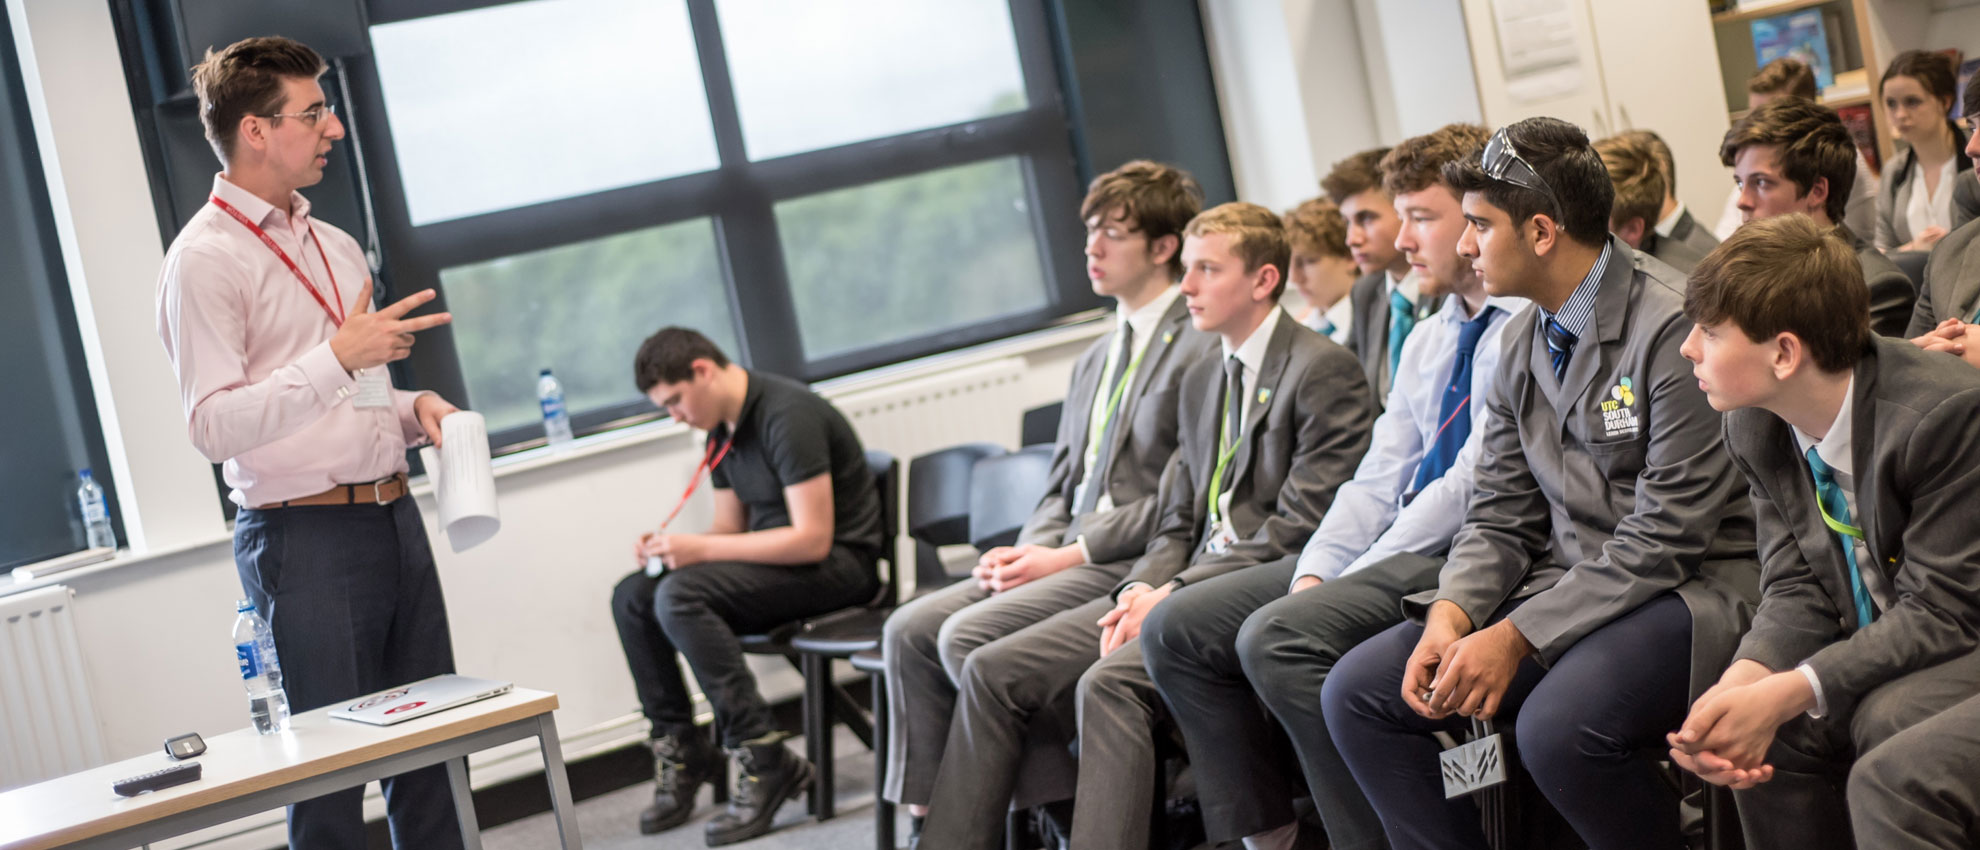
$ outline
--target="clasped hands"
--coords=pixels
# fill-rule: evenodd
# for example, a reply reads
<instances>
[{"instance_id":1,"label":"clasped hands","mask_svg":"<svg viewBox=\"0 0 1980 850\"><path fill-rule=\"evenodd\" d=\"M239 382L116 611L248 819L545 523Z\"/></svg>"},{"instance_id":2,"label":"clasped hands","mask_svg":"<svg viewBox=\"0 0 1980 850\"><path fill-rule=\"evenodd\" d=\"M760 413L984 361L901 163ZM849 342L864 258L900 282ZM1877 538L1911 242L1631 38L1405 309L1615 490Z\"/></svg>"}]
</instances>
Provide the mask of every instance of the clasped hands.
<instances>
[{"instance_id":1,"label":"clasped hands","mask_svg":"<svg viewBox=\"0 0 1980 850\"><path fill-rule=\"evenodd\" d=\"M1402 697L1411 709L1425 718L1440 719L1455 714L1487 720L1496 714L1521 662L1534 648L1508 619L1476 631L1468 616L1456 604L1443 599L1433 605L1427 616L1423 635L1407 661L1403 674Z\"/></svg>"},{"instance_id":2,"label":"clasped hands","mask_svg":"<svg viewBox=\"0 0 1980 850\"><path fill-rule=\"evenodd\" d=\"M1911 340L1912 343L1928 351L1938 351L1960 357L1970 365L1980 367L1980 324L1967 323L1957 318L1948 318L1933 329Z\"/></svg>"},{"instance_id":3,"label":"clasped hands","mask_svg":"<svg viewBox=\"0 0 1980 850\"><path fill-rule=\"evenodd\" d=\"M635 545L636 563L643 567L650 557L659 557L668 569L687 567L707 561L705 534L672 534L648 532L640 535Z\"/></svg>"},{"instance_id":4,"label":"clasped hands","mask_svg":"<svg viewBox=\"0 0 1980 850\"><path fill-rule=\"evenodd\" d=\"M1794 669L1777 673L1754 661L1741 659L1729 667L1719 682L1698 698L1680 729L1667 735L1673 762L1714 784L1742 790L1770 780L1775 768L1764 761L1779 726L1815 705L1813 689L1804 675Z\"/></svg>"},{"instance_id":5,"label":"clasped hands","mask_svg":"<svg viewBox=\"0 0 1980 850\"><path fill-rule=\"evenodd\" d=\"M981 589L1000 593L1078 565L1085 561L1077 544L1060 547L1025 545L995 547L984 553L972 571L972 577Z\"/></svg>"}]
</instances>

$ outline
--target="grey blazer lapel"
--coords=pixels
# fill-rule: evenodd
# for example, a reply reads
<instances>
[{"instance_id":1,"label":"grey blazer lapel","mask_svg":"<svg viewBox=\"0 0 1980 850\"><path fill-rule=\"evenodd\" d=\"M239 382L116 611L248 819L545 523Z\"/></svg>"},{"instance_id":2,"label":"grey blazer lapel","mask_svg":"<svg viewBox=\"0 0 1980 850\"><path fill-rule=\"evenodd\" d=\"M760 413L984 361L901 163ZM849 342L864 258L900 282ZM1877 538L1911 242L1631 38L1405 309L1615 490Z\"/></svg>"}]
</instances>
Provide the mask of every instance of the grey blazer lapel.
<instances>
[{"instance_id":1,"label":"grey blazer lapel","mask_svg":"<svg viewBox=\"0 0 1980 850\"><path fill-rule=\"evenodd\" d=\"M1878 396L1878 357L1874 345L1856 366L1852 416L1852 460L1855 470L1855 493L1858 509L1855 524L1864 529L1866 546L1874 562L1874 569L1865 570L1865 582L1879 609L1886 609L1896 601L1890 570L1901 557L1904 519L1886 515L1902 502L1874 460L1876 444L1881 436L1876 430L1876 408Z\"/></svg>"},{"instance_id":2,"label":"grey blazer lapel","mask_svg":"<svg viewBox=\"0 0 1980 850\"><path fill-rule=\"evenodd\" d=\"M1612 237L1612 252L1602 277L1597 283L1598 289L1588 325L1575 345L1561 388L1555 410L1559 425L1565 426L1568 416L1577 409L1602 366L1603 349L1620 340L1629 317L1629 297L1635 271L1632 249Z\"/></svg>"},{"instance_id":3,"label":"grey blazer lapel","mask_svg":"<svg viewBox=\"0 0 1980 850\"><path fill-rule=\"evenodd\" d=\"M1232 469L1227 476L1226 489L1233 488L1245 479L1257 451L1254 438L1264 425L1272 401L1280 396L1278 385L1290 359L1292 335L1304 329L1286 316L1282 316L1267 346L1266 353L1252 391L1241 401L1245 406L1245 422Z\"/></svg>"},{"instance_id":4,"label":"grey blazer lapel","mask_svg":"<svg viewBox=\"0 0 1980 850\"><path fill-rule=\"evenodd\" d=\"M1780 456L1785 462L1768 471L1769 487L1784 514L1789 518L1794 539L1803 559L1831 599L1839 614L1847 611L1853 602L1840 540L1822 521L1812 476L1787 425L1778 419L1767 439L1780 445Z\"/></svg>"},{"instance_id":5,"label":"grey blazer lapel","mask_svg":"<svg viewBox=\"0 0 1980 850\"><path fill-rule=\"evenodd\" d=\"M1940 308L1944 315L1949 315L1965 321L1973 318L1980 301L1980 239L1968 240L1962 260L1960 273L1952 280L1947 288L1950 303Z\"/></svg>"},{"instance_id":6,"label":"grey blazer lapel","mask_svg":"<svg viewBox=\"0 0 1980 850\"><path fill-rule=\"evenodd\" d=\"M1077 482L1084 480L1087 471L1083 468L1086 460L1091 418L1095 404L1105 385L1107 352L1117 345L1118 326L1103 338L1104 347L1095 352L1098 356L1093 359L1088 374L1079 376L1081 393L1067 400L1062 416L1071 417L1070 422L1075 424L1069 449L1073 475L1068 476L1066 498L1071 499Z\"/></svg>"},{"instance_id":7,"label":"grey blazer lapel","mask_svg":"<svg viewBox=\"0 0 1980 850\"><path fill-rule=\"evenodd\" d=\"M1106 435L1110 456L1117 456L1128 433L1135 413L1153 376L1160 373L1188 317L1187 303L1178 295L1156 327L1155 337L1147 341L1147 348L1141 362L1124 393L1119 407L1114 414L1115 422Z\"/></svg>"}]
</instances>

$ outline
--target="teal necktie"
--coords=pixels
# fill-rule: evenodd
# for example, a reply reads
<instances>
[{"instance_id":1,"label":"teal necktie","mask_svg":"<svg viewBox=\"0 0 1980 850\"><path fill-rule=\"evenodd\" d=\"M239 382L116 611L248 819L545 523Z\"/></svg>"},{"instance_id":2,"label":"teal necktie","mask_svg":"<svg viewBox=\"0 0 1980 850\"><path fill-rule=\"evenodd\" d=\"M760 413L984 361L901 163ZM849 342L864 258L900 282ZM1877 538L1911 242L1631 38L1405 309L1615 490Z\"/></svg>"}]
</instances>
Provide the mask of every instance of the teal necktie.
<instances>
[{"instance_id":1,"label":"teal necktie","mask_svg":"<svg viewBox=\"0 0 1980 850\"><path fill-rule=\"evenodd\" d=\"M1391 290L1390 295L1390 318L1388 344L1389 372L1392 382L1399 368L1399 362L1404 341L1412 331L1416 323L1414 304L1398 290Z\"/></svg>"},{"instance_id":2,"label":"teal necktie","mask_svg":"<svg viewBox=\"0 0 1980 850\"><path fill-rule=\"evenodd\" d=\"M1852 518L1843 490L1836 482L1833 471L1819 456L1815 448L1810 447L1805 454L1815 482L1819 507L1828 526L1835 531L1845 553L1856 610L1858 629L1865 627L1872 621L1872 604L1858 565L1855 542L1862 534L1860 529L1850 524Z\"/></svg>"}]
</instances>

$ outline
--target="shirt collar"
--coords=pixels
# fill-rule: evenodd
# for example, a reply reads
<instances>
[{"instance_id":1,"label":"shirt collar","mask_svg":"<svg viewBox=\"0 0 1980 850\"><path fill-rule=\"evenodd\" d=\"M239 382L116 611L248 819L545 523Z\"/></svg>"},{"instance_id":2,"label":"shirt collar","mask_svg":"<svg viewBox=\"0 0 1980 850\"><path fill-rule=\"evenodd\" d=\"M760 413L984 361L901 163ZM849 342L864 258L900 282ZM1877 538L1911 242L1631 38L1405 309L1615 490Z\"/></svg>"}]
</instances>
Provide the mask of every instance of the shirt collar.
<instances>
[{"instance_id":1,"label":"shirt collar","mask_svg":"<svg viewBox=\"0 0 1980 850\"><path fill-rule=\"evenodd\" d=\"M1658 221L1654 227L1654 231L1661 237L1669 237L1672 233L1676 224L1687 212L1686 206L1680 201L1673 209L1671 213Z\"/></svg>"},{"instance_id":2,"label":"shirt collar","mask_svg":"<svg viewBox=\"0 0 1980 850\"><path fill-rule=\"evenodd\" d=\"M1333 305L1326 310L1323 315L1337 328L1343 328L1350 327L1354 317L1352 299L1348 297L1342 297Z\"/></svg>"},{"instance_id":3,"label":"shirt collar","mask_svg":"<svg viewBox=\"0 0 1980 850\"><path fill-rule=\"evenodd\" d=\"M1613 255L1613 244L1605 242L1603 249L1587 274L1557 313L1548 313L1542 308L1542 315L1558 322L1569 333L1578 339L1583 336L1593 311L1595 299L1600 287L1600 281Z\"/></svg>"},{"instance_id":4,"label":"shirt collar","mask_svg":"<svg viewBox=\"0 0 1980 850\"><path fill-rule=\"evenodd\" d=\"M1413 304L1417 301L1419 294L1419 273L1413 266L1400 281L1395 278L1386 274L1384 278L1389 293L1400 292Z\"/></svg>"},{"instance_id":5,"label":"shirt collar","mask_svg":"<svg viewBox=\"0 0 1980 850\"><path fill-rule=\"evenodd\" d=\"M216 174L213 183L212 194L232 206L257 225L266 227L272 215L284 212L256 195L226 179L223 174ZM308 218L310 207L309 201L298 192L291 191L291 206L293 221L300 222Z\"/></svg>"},{"instance_id":6,"label":"shirt collar","mask_svg":"<svg viewBox=\"0 0 1980 850\"><path fill-rule=\"evenodd\" d=\"M1148 303L1120 318L1133 330L1133 339L1137 347L1151 336L1178 296L1179 286L1171 284Z\"/></svg>"},{"instance_id":7,"label":"shirt collar","mask_svg":"<svg viewBox=\"0 0 1980 850\"><path fill-rule=\"evenodd\" d=\"M1849 477L1854 473L1852 455L1854 384L1853 370L1848 379L1842 403L1824 438L1819 441L1797 428L1792 428L1798 447L1804 455L1811 445L1815 448L1819 457L1840 476Z\"/></svg>"},{"instance_id":8,"label":"shirt collar","mask_svg":"<svg viewBox=\"0 0 1980 850\"><path fill-rule=\"evenodd\" d=\"M1225 357L1236 356L1248 374L1257 374L1260 370L1268 347L1283 309L1276 305L1246 340L1233 353L1226 342L1223 353Z\"/></svg>"},{"instance_id":9,"label":"shirt collar","mask_svg":"<svg viewBox=\"0 0 1980 850\"><path fill-rule=\"evenodd\" d=\"M1424 321L1447 323L1455 327L1477 318L1477 315L1466 316L1461 296L1454 293L1447 296L1440 310ZM1487 296L1481 311L1497 307L1501 317L1514 315L1530 303L1527 299L1509 296Z\"/></svg>"}]
</instances>

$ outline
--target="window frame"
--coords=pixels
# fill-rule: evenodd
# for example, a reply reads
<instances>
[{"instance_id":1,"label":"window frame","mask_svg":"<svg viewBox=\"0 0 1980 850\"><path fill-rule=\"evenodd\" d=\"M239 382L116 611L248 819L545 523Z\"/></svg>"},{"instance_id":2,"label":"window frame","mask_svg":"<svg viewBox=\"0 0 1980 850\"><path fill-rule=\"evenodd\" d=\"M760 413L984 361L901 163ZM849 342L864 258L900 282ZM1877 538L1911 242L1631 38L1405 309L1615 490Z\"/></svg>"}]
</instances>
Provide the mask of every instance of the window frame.
<instances>
[{"instance_id":1,"label":"window frame","mask_svg":"<svg viewBox=\"0 0 1980 850\"><path fill-rule=\"evenodd\" d=\"M1007 0L1028 105L1022 111L752 162L748 158L714 0L685 0L720 160L715 170L417 226L412 225L377 68L370 52L341 62L351 88L352 140L361 145L383 260L378 289L388 298L432 287L438 294L434 310L448 309L440 272L445 269L698 218L712 219L726 296L741 350L730 353L749 367L814 382L1024 333L1100 305L1084 276L1083 229L1076 215L1083 189L1050 20L1042 0ZM779 201L1015 155L1023 166L1047 302L1041 307L826 357L806 358L773 208ZM428 389L471 405L451 326L428 330L398 371L399 385ZM489 0L370 0L367 26L503 5ZM581 435L665 416L635 396L622 404L573 412L573 426ZM489 435L500 453L543 443L539 427L519 426Z\"/></svg>"}]
</instances>

